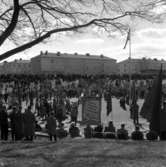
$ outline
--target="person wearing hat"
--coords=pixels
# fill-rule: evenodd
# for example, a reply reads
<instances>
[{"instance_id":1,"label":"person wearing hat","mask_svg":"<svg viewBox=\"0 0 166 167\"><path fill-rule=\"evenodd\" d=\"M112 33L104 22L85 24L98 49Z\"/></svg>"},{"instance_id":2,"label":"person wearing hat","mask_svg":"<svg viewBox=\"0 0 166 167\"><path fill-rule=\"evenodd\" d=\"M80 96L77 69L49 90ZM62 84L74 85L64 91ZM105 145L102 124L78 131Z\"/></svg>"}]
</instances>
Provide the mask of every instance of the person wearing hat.
<instances>
[{"instance_id":1,"label":"person wearing hat","mask_svg":"<svg viewBox=\"0 0 166 167\"><path fill-rule=\"evenodd\" d=\"M63 139L63 138L67 137L68 133L67 130L64 129L64 124L62 122L59 126L59 129L57 129L57 136L59 139Z\"/></svg>"},{"instance_id":2,"label":"person wearing hat","mask_svg":"<svg viewBox=\"0 0 166 167\"><path fill-rule=\"evenodd\" d=\"M127 140L129 138L128 133L128 132L125 128L125 124L121 124L121 128L117 130L117 138L120 139Z\"/></svg>"},{"instance_id":3,"label":"person wearing hat","mask_svg":"<svg viewBox=\"0 0 166 167\"><path fill-rule=\"evenodd\" d=\"M117 136L115 134L116 130L113 124L113 121L110 121L107 127L106 126L104 130L105 134L104 136L106 137L104 138L107 138L113 139Z\"/></svg>"},{"instance_id":4,"label":"person wearing hat","mask_svg":"<svg viewBox=\"0 0 166 167\"><path fill-rule=\"evenodd\" d=\"M1 136L1 140L8 140L8 116L6 111L6 107L4 106L3 105L0 109L0 126Z\"/></svg>"},{"instance_id":5,"label":"person wearing hat","mask_svg":"<svg viewBox=\"0 0 166 167\"><path fill-rule=\"evenodd\" d=\"M72 123L69 129L69 133L71 137L71 138L80 137L80 132L79 128L74 124L76 123Z\"/></svg>"},{"instance_id":6,"label":"person wearing hat","mask_svg":"<svg viewBox=\"0 0 166 167\"><path fill-rule=\"evenodd\" d=\"M77 123L78 109L78 104L77 103L73 103L72 107L71 108L71 122L75 122L75 125Z\"/></svg>"},{"instance_id":7,"label":"person wearing hat","mask_svg":"<svg viewBox=\"0 0 166 167\"><path fill-rule=\"evenodd\" d=\"M15 120L16 110L17 110L16 106L13 106L12 111L9 116L10 120L11 133L12 141L15 141Z\"/></svg>"},{"instance_id":8,"label":"person wearing hat","mask_svg":"<svg viewBox=\"0 0 166 167\"><path fill-rule=\"evenodd\" d=\"M47 128L49 136L50 141L52 141L52 137L54 137L54 141L57 141L56 128L57 127L56 118L55 118L53 113L50 113L48 117L46 119L47 124Z\"/></svg>"},{"instance_id":9,"label":"person wearing hat","mask_svg":"<svg viewBox=\"0 0 166 167\"><path fill-rule=\"evenodd\" d=\"M94 128L93 133L93 137L96 138L103 138L103 126L104 125L100 124L95 127Z\"/></svg>"},{"instance_id":10,"label":"person wearing hat","mask_svg":"<svg viewBox=\"0 0 166 167\"><path fill-rule=\"evenodd\" d=\"M131 137L133 140L143 140L144 138L143 134L140 130L139 126L135 126L135 130L136 131L132 132Z\"/></svg>"},{"instance_id":11,"label":"person wearing hat","mask_svg":"<svg viewBox=\"0 0 166 167\"><path fill-rule=\"evenodd\" d=\"M92 138L93 132L93 128L89 125L91 124L87 124L87 125L84 129L84 134L85 138Z\"/></svg>"},{"instance_id":12,"label":"person wearing hat","mask_svg":"<svg viewBox=\"0 0 166 167\"><path fill-rule=\"evenodd\" d=\"M15 116L14 119L15 124L14 122L15 126L15 140L17 141L22 139L23 137L23 114L21 112L22 109L20 105L16 110Z\"/></svg>"},{"instance_id":13,"label":"person wearing hat","mask_svg":"<svg viewBox=\"0 0 166 167\"><path fill-rule=\"evenodd\" d=\"M29 106L27 110L26 108L24 115L23 113L23 122L24 132L25 140L33 141L33 139L35 131L35 117L33 113L32 114L31 109Z\"/></svg>"}]
</instances>

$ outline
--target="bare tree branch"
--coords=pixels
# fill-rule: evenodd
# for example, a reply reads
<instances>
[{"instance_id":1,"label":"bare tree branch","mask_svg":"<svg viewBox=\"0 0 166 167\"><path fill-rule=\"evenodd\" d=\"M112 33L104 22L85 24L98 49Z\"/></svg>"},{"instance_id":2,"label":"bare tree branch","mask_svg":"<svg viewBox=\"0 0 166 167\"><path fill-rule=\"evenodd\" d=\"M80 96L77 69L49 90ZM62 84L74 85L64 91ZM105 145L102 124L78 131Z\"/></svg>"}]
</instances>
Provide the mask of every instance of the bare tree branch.
<instances>
[{"instance_id":1,"label":"bare tree branch","mask_svg":"<svg viewBox=\"0 0 166 167\"><path fill-rule=\"evenodd\" d=\"M83 28L90 26L96 26L101 29L109 33L115 30L122 32L126 30L127 22L130 18L125 16L135 16L147 20L156 22L163 17L159 15L154 17L154 12L150 11L158 5L165 4L165 0L147 0L146 2L143 0L91 0L19 0L7 0L3 1L1 0L2 6L0 6L0 46L8 39L13 40L15 44L20 44L15 48L4 53L0 55L0 60L2 60L27 49L32 47L49 38L53 34L68 31L77 31Z\"/></svg>"},{"instance_id":2,"label":"bare tree branch","mask_svg":"<svg viewBox=\"0 0 166 167\"><path fill-rule=\"evenodd\" d=\"M19 0L13 0L14 6L14 10L13 15L11 21L9 25L3 33L1 34L0 39L0 47L2 45L4 41L8 38L15 28L16 27L19 15L19 9L20 11L19 4Z\"/></svg>"}]
</instances>

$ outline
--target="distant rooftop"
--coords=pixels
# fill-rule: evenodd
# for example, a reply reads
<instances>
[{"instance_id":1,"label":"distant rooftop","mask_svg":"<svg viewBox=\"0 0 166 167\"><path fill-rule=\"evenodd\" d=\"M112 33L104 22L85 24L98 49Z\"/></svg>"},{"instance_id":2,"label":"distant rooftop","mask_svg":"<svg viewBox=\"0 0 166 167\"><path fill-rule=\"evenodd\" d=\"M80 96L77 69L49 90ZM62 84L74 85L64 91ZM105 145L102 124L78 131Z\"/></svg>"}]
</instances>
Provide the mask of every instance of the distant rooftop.
<instances>
[{"instance_id":1,"label":"distant rooftop","mask_svg":"<svg viewBox=\"0 0 166 167\"><path fill-rule=\"evenodd\" d=\"M142 57L144 58L133 58L129 59L129 58L119 62L117 63L122 63L131 61L132 62L137 62L146 61L144 60L149 61L156 61L165 63L166 61L162 59L161 60L154 58L155 59L148 58Z\"/></svg>"},{"instance_id":2,"label":"distant rooftop","mask_svg":"<svg viewBox=\"0 0 166 167\"><path fill-rule=\"evenodd\" d=\"M32 58L42 57L46 58L47 57L53 57L51 58L57 57L70 58L74 58L78 59L76 58L87 59L98 59L111 60L115 60L117 59L113 59L105 56L101 54L102 55L92 55L88 53L86 54L81 54L75 53L71 54L67 53L63 53L59 52L55 53L47 52L48 51L44 52L42 52L41 50L40 55L37 56Z\"/></svg>"},{"instance_id":3,"label":"distant rooftop","mask_svg":"<svg viewBox=\"0 0 166 167\"><path fill-rule=\"evenodd\" d=\"M30 63L30 60L24 60L20 58L21 59L16 59L13 61L7 62L9 61L5 61L1 64L8 63Z\"/></svg>"}]
</instances>

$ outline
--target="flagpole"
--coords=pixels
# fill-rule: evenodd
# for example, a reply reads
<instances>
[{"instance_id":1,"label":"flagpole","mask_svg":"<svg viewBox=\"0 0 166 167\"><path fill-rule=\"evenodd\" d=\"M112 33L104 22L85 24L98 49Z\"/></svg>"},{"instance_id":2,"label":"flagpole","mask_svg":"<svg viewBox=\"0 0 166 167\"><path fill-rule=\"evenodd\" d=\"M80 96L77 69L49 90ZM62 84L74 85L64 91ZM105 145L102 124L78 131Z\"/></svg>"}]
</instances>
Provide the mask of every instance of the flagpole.
<instances>
[{"instance_id":1,"label":"flagpole","mask_svg":"<svg viewBox=\"0 0 166 167\"><path fill-rule=\"evenodd\" d=\"M129 107L131 110L132 102L132 67L131 69L132 65L131 62L132 64L131 59L132 54L131 39L131 29L129 26ZM132 118L134 122L134 115L133 116L134 113L130 111L130 118Z\"/></svg>"},{"instance_id":2,"label":"flagpole","mask_svg":"<svg viewBox=\"0 0 166 167\"><path fill-rule=\"evenodd\" d=\"M132 80L131 75L131 53L132 55L131 48L131 30L129 26L129 34L130 32L129 37L129 107L131 104L131 78Z\"/></svg>"},{"instance_id":3,"label":"flagpole","mask_svg":"<svg viewBox=\"0 0 166 167\"><path fill-rule=\"evenodd\" d=\"M131 62L132 64L131 59L132 54L131 41L131 29L129 26L129 34L130 32L129 37L130 37L129 40L129 106L131 109L132 101L133 101L132 96L132 84L136 84L134 83L132 83L132 67L131 69L132 65ZM135 120L134 115L136 113L130 113L133 118L132 117L135 127L136 125L135 126L135 122L134 118ZM139 114L138 112L138 116L139 118ZM134 105L136 105L135 102ZM135 91L134 93L136 93ZM135 110L134 112L136 112Z\"/></svg>"}]
</instances>

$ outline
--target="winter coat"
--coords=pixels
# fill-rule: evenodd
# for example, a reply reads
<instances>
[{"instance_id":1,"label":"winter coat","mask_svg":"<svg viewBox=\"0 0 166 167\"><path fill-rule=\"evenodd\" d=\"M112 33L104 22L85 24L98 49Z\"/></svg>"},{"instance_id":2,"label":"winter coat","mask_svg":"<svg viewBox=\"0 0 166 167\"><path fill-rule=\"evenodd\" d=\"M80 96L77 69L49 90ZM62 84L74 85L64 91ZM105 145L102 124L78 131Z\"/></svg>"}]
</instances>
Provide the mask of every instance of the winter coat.
<instances>
[{"instance_id":1,"label":"winter coat","mask_svg":"<svg viewBox=\"0 0 166 167\"><path fill-rule=\"evenodd\" d=\"M84 129L84 134L85 138L91 138L93 133L93 129L89 126L85 128Z\"/></svg>"},{"instance_id":2,"label":"winter coat","mask_svg":"<svg viewBox=\"0 0 166 167\"><path fill-rule=\"evenodd\" d=\"M120 139L124 139L124 140L129 138L128 133L129 132L125 129L118 129L117 132L117 138Z\"/></svg>"},{"instance_id":3,"label":"winter coat","mask_svg":"<svg viewBox=\"0 0 166 167\"><path fill-rule=\"evenodd\" d=\"M20 113L16 113L15 116L14 124L15 130L15 134L19 136L22 136L23 134L23 115L20 111Z\"/></svg>"},{"instance_id":4,"label":"winter coat","mask_svg":"<svg viewBox=\"0 0 166 167\"><path fill-rule=\"evenodd\" d=\"M81 136L80 135L80 131L78 127L70 127L69 129L69 133L72 138L77 137Z\"/></svg>"},{"instance_id":5,"label":"winter coat","mask_svg":"<svg viewBox=\"0 0 166 167\"><path fill-rule=\"evenodd\" d=\"M67 131L62 128L61 128L57 130L57 137L60 139L67 137L68 133Z\"/></svg>"},{"instance_id":6,"label":"winter coat","mask_svg":"<svg viewBox=\"0 0 166 167\"><path fill-rule=\"evenodd\" d=\"M6 111L2 109L0 112L0 126L4 126L8 127L8 116Z\"/></svg>"},{"instance_id":7,"label":"winter coat","mask_svg":"<svg viewBox=\"0 0 166 167\"><path fill-rule=\"evenodd\" d=\"M24 133L25 136L33 136L35 131L35 117L33 113L31 111L27 110L23 115L23 119Z\"/></svg>"},{"instance_id":8,"label":"winter coat","mask_svg":"<svg viewBox=\"0 0 166 167\"><path fill-rule=\"evenodd\" d=\"M140 131L134 131L133 133L132 131L131 138L134 140L143 140L144 138L143 133Z\"/></svg>"},{"instance_id":9,"label":"winter coat","mask_svg":"<svg viewBox=\"0 0 166 167\"><path fill-rule=\"evenodd\" d=\"M10 123L11 129L14 133L15 131L15 113L16 112L12 111L9 116L10 120Z\"/></svg>"},{"instance_id":10,"label":"winter coat","mask_svg":"<svg viewBox=\"0 0 166 167\"><path fill-rule=\"evenodd\" d=\"M53 116L49 116L46 118L47 124L48 134L52 135L56 135L56 126L57 126L55 117Z\"/></svg>"}]
</instances>

